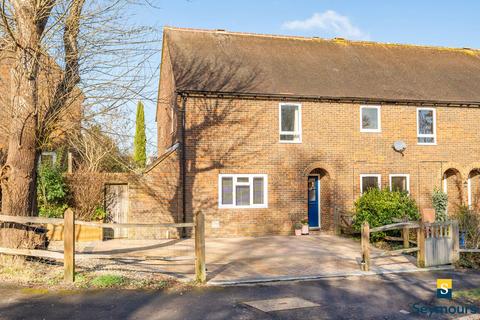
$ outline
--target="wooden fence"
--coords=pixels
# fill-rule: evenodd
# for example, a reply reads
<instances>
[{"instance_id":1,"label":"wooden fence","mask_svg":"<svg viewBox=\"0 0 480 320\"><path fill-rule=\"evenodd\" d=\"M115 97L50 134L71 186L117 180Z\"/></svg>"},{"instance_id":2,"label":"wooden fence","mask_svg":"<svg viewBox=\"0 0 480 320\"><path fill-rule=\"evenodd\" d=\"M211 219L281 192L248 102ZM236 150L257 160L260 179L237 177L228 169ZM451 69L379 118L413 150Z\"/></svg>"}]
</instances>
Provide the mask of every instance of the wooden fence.
<instances>
[{"instance_id":1,"label":"wooden fence","mask_svg":"<svg viewBox=\"0 0 480 320\"><path fill-rule=\"evenodd\" d=\"M417 267L426 267L451 263L455 263L459 258L459 238L458 225L457 221L438 222L434 223L410 222L406 221L387 225L370 229L368 222L366 222L362 225L361 236L361 242L362 258L361 267L363 271L369 271L372 258L396 255L407 253L417 252ZM386 237L386 240L403 241L403 248L398 250L388 251L372 256L370 250L370 234L374 232L381 232L391 230L402 230L402 238ZM417 229L417 238L416 242L409 240L410 229ZM410 243L416 244L416 247L410 248Z\"/></svg>"},{"instance_id":2,"label":"wooden fence","mask_svg":"<svg viewBox=\"0 0 480 320\"><path fill-rule=\"evenodd\" d=\"M411 248L410 249L409 229L418 228L419 224L416 222L404 222L396 223L374 228L370 229L368 222L364 222L362 226L361 233L361 238L362 258L361 267L363 271L370 271L371 258L390 256L419 251L419 246ZM398 230L398 229L402 230L402 235L403 249L396 250L383 252L378 255L371 255L370 250L370 234L374 232L380 232L392 230Z\"/></svg>"},{"instance_id":3,"label":"wooden fence","mask_svg":"<svg viewBox=\"0 0 480 320\"><path fill-rule=\"evenodd\" d=\"M0 247L0 254L29 256L59 260L63 260L64 264L64 280L67 282L73 282L75 273L75 259L79 258L83 259L87 258L102 259L106 259L113 258L113 255L85 254L75 254L75 225L81 225L108 228L143 228L147 227L154 228L178 228L193 227L195 239L195 277L197 281L202 283L206 282L205 247L204 214L200 212L196 216L195 223L162 223L158 224L148 223L100 223L75 220L73 210L67 209L64 214L64 219L53 218L31 217L0 215L0 222L10 222L24 224L42 224L63 225L63 233L64 249L63 253L44 250L26 249L20 249Z\"/></svg>"}]
</instances>

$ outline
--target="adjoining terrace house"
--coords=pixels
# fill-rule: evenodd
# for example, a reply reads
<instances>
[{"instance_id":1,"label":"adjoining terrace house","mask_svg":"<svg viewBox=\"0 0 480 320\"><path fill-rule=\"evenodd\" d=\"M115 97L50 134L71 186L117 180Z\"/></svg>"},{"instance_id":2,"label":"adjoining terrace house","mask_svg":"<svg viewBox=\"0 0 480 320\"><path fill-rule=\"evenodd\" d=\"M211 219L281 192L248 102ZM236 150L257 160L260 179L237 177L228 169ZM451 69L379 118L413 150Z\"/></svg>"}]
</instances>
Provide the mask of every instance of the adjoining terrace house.
<instances>
[{"instance_id":1,"label":"adjoining terrace house","mask_svg":"<svg viewBox=\"0 0 480 320\"><path fill-rule=\"evenodd\" d=\"M174 28L166 27L164 33L161 72L157 114L159 154L163 154L155 165L162 167L158 179L167 177L171 193L169 211L179 220L191 221L195 212L205 212L207 235L215 236L290 234L294 223L308 215L310 228L332 231L338 215L348 213L363 191L372 187L397 189L409 192L421 208L431 207L431 197L434 187L443 188L449 195L449 213L462 203L477 207L480 197L480 50L350 41L338 38L331 40L286 36L280 36Z\"/></svg>"}]
</instances>

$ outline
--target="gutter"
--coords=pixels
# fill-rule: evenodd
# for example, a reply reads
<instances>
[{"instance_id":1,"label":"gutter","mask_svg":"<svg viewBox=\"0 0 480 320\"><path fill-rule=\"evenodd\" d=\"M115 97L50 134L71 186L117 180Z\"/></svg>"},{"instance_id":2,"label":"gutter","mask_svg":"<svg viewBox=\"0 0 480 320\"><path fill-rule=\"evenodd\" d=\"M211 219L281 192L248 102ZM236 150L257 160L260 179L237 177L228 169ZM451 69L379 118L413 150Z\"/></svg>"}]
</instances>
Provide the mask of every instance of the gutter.
<instances>
[{"instance_id":1,"label":"gutter","mask_svg":"<svg viewBox=\"0 0 480 320\"><path fill-rule=\"evenodd\" d=\"M185 147L185 124L186 118L185 120L186 109L185 111L187 97L181 94L180 95L182 100L181 117L182 124L181 125L181 163L180 167L182 179L182 223L186 223L187 218L186 215L186 166L185 162L186 158L185 153L186 148ZM182 228L182 238L187 237L186 228Z\"/></svg>"},{"instance_id":2,"label":"gutter","mask_svg":"<svg viewBox=\"0 0 480 320\"><path fill-rule=\"evenodd\" d=\"M377 103L407 105L417 106L421 105L430 106L439 106L474 107L480 107L480 101L458 101L450 100L406 99L380 98L356 97L346 97L324 96L302 95L297 95L290 93L280 94L258 93L247 93L215 91L195 90L176 90L177 93L183 97L189 96L196 97L234 98L255 99L280 100L285 101L311 101L334 102L359 103L373 104Z\"/></svg>"}]
</instances>

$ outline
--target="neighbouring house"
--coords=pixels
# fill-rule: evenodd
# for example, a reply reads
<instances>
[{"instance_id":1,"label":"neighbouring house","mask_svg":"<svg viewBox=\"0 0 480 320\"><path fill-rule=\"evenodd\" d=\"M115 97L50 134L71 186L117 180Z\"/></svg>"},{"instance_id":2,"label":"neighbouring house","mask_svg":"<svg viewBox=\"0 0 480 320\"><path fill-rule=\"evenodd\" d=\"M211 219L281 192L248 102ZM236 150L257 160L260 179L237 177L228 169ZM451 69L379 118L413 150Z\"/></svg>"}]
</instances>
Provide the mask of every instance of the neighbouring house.
<instances>
[{"instance_id":1,"label":"neighbouring house","mask_svg":"<svg viewBox=\"0 0 480 320\"><path fill-rule=\"evenodd\" d=\"M466 48L461 49L355 41L227 32L223 30L197 30L166 27L164 31L157 114L159 159L148 168L142 178L153 192L145 202L146 193L134 189L130 205L132 219L174 221L192 221L196 213L202 211L206 216L206 234L210 236L237 236L293 233L294 223L308 215L310 227L332 232L341 215L350 213L356 199L368 188L389 188L408 192L422 208L430 207L433 187L443 188L449 195L448 211L453 212L458 205L478 206L480 198L480 51Z\"/></svg>"},{"instance_id":2,"label":"neighbouring house","mask_svg":"<svg viewBox=\"0 0 480 320\"><path fill-rule=\"evenodd\" d=\"M71 98L66 101L68 105L59 115L59 119L54 127L49 128L50 133L48 141L39 141L41 152L39 161L54 163L57 159L57 149L66 146L65 136L67 132L72 133L80 130L80 124L83 112L82 105L84 98L83 94L80 89L76 88L73 92ZM3 93L0 97L0 155L6 155L8 147L8 139L12 114L11 109L11 70L12 62L8 56L3 55L0 59L0 88ZM49 103L48 99L54 95L52 91L60 79L60 71L56 63L51 58L43 58L48 59L48 63L44 63L40 72L39 81L39 97L40 113L43 112L42 106Z\"/></svg>"}]
</instances>

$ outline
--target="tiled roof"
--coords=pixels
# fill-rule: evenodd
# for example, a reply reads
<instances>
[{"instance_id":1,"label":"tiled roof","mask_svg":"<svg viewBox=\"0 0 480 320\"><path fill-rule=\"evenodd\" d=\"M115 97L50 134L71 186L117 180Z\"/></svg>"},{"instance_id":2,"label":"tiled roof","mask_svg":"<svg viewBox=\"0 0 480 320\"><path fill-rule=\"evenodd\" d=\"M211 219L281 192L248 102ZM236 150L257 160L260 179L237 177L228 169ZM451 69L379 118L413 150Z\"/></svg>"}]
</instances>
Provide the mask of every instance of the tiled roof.
<instances>
[{"instance_id":1,"label":"tiled roof","mask_svg":"<svg viewBox=\"0 0 480 320\"><path fill-rule=\"evenodd\" d=\"M206 30L188 29L165 27L165 48L168 52L172 62L176 88L179 91L272 95L305 97L360 98L399 101L430 101L472 104L480 104L480 51L471 49L461 49L355 41L346 40L264 35Z\"/></svg>"}]
</instances>

